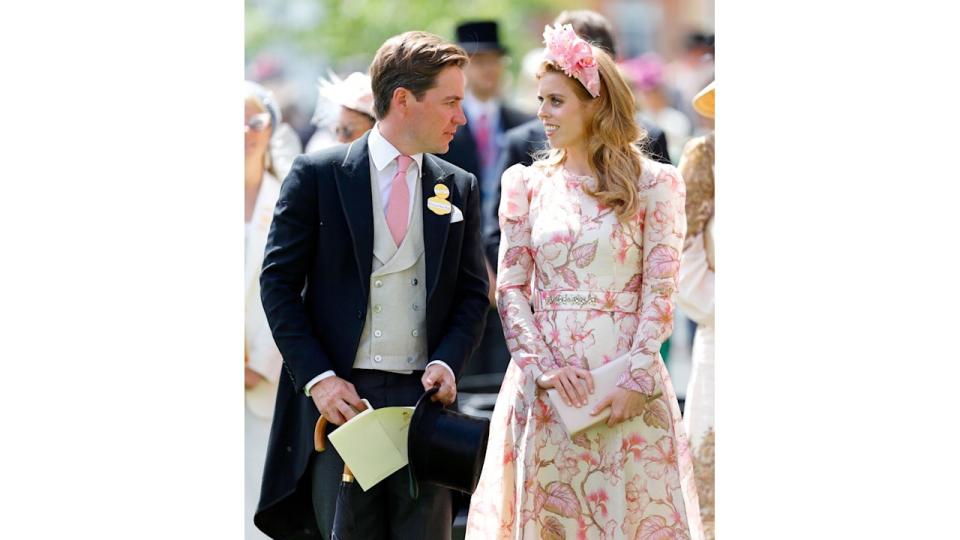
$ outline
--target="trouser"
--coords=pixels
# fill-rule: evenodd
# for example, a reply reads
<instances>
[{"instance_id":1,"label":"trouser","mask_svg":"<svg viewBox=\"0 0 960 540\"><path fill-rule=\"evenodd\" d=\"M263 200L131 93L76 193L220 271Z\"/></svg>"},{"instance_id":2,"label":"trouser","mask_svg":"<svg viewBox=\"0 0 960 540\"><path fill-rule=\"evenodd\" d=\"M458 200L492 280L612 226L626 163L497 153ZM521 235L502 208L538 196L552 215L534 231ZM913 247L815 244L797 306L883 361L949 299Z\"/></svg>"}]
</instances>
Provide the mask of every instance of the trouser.
<instances>
[{"instance_id":1,"label":"trouser","mask_svg":"<svg viewBox=\"0 0 960 540\"><path fill-rule=\"evenodd\" d=\"M365 492L355 483L349 488L354 518L354 538L361 539L421 540L426 538L444 540L450 540L453 520L450 490L422 482L419 483L419 497L415 500L410 497L409 466L405 466ZM357 370L352 371L350 379L360 397L368 400L375 409L388 406L414 406L424 391L421 381L422 370L408 375L372 370ZM343 461L332 444L328 444L325 451L314 455L311 466L313 507L318 526L324 539L330 539L343 469Z\"/></svg>"}]
</instances>

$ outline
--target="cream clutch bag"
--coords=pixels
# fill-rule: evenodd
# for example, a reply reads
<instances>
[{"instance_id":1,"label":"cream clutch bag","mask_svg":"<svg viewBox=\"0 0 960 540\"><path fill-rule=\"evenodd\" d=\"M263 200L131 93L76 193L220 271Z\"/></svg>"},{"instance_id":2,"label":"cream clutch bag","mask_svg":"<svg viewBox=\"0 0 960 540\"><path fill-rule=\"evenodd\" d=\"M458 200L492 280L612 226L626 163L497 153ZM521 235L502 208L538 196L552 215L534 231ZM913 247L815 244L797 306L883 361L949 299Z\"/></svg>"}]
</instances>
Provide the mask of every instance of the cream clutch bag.
<instances>
[{"instance_id":1,"label":"cream clutch bag","mask_svg":"<svg viewBox=\"0 0 960 540\"><path fill-rule=\"evenodd\" d=\"M601 422L606 421L610 414L610 408L606 407L596 415L590 414L594 407L614 390L619 377L630 368L630 355L627 354L600 367L590 371L594 384L594 393L588 395L587 404L581 407L576 407L565 403L557 390L551 388L547 390L548 396L554 408L557 412L567 432L572 436Z\"/></svg>"}]
</instances>

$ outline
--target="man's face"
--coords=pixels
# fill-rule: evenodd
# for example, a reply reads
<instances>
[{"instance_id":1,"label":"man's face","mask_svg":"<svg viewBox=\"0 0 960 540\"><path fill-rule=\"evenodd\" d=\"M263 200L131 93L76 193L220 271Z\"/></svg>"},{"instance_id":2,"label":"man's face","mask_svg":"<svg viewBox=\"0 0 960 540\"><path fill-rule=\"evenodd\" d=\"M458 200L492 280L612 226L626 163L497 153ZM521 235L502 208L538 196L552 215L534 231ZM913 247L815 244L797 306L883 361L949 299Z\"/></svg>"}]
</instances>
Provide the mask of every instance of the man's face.
<instances>
[{"instance_id":1,"label":"man's face","mask_svg":"<svg viewBox=\"0 0 960 540\"><path fill-rule=\"evenodd\" d=\"M491 51L473 53L465 69L468 85L473 94L485 100L494 96L498 93L504 68L504 58L499 52Z\"/></svg>"},{"instance_id":2,"label":"man's face","mask_svg":"<svg viewBox=\"0 0 960 540\"><path fill-rule=\"evenodd\" d=\"M464 74L462 68L455 66L448 66L439 73L436 79L436 86L428 90L419 101L412 97L408 102L408 113L405 120L418 151L439 154L446 153L457 128L467 123L461 105L464 94Z\"/></svg>"}]
</instances>

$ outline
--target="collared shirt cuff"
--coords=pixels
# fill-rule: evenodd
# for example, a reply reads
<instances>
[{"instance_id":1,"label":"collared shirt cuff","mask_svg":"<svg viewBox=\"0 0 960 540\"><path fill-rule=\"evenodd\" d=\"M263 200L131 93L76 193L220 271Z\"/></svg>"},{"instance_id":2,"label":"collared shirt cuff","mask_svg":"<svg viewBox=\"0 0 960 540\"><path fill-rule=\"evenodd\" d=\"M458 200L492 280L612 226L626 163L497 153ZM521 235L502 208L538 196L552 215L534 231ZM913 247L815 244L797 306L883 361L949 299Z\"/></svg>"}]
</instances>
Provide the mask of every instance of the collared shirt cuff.
<instances>
[{"instance_id":1,"label":"collared shirt cuff","mask_svg":"<svg viewBox=\"0 0 960 540\"><path fill-rule=\"evenodd\" d=\"M455 382L456 381L456 377L451 367L442 360L434 360L427 364L427 369L431 365L437 364L442 366L448 371L449 371Z\"/></svg>"},{"instance_id":2,"label":"collared shirt cuff","mask_svg":"<svg viewBox=\"0 0 960 540\"><path fill-rule=\"evenodd\" d=\"M310 390L316 384L325 379L336 375L333 370L327 370L314 378L305 385L304 388L305 394L309 397L311 397Z\"/></svg>"}]
</instances>

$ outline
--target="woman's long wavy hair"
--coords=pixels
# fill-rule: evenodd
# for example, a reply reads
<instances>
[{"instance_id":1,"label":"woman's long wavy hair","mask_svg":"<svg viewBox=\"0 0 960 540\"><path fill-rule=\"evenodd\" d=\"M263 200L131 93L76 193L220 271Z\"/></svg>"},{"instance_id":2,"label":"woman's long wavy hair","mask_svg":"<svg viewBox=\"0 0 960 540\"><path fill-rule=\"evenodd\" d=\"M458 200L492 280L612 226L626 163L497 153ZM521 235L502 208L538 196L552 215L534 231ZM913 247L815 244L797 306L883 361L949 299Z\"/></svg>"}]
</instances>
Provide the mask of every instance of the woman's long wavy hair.
<instances>
[{"instance_id":1,"label":"woman's long wavy hair","mask_svg":"<svg viewBox=\"0 0 960 540\"><path fill-rule=\"evenodd\" d=\"M647 136L635 119L636 108L634 95L612 58L601 49L591 46L597 64L600 77L600 94L594 99L577 79L568 77L578 98L583 102L596 101L595 112L586 127L587 153L590 166L597 174L596 190L584 183L585 192L613 210L621 223L627 221L639 212L638 182L642 172L643 155L638 146ZM550 149L536 154L537 165L550 167L562 164L566 158L564 149ZM556 63L545 61L538 72L538 79L548 72L557 72L566 76Z\"/></svg>"}]
</instances>

